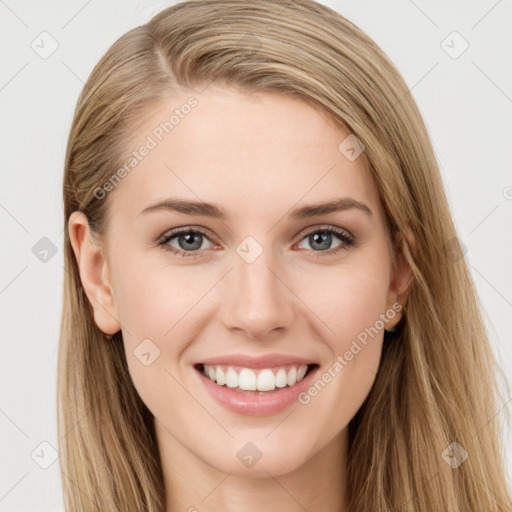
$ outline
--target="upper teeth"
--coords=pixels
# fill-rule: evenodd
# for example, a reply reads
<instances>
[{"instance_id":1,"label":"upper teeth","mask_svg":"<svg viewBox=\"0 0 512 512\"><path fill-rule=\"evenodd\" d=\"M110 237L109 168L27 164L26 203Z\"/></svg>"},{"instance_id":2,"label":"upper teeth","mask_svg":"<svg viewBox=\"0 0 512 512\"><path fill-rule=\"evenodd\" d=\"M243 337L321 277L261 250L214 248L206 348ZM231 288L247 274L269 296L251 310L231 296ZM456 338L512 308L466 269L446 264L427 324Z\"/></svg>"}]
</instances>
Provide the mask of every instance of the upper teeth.
<instances>
[{"instance_id":1,"label":"upper teeth","mask_svg":"<svg viewBox=\"0 0 512 512\"><path fill-rule=\"evenodd\" d=\"M243 390L271 391L277 387L282 388L286 386L292 386L302 380L307 370L307 365L295 365L287 366L288 371L283 367L277 369L276 374L271 368L260 369L255 371L249 368L229 367L214 366L208 365L204 365L203 373L213 381L220 385L226 385L227 387L234 388L238 387Z\"/></svg>"}]
</instances>

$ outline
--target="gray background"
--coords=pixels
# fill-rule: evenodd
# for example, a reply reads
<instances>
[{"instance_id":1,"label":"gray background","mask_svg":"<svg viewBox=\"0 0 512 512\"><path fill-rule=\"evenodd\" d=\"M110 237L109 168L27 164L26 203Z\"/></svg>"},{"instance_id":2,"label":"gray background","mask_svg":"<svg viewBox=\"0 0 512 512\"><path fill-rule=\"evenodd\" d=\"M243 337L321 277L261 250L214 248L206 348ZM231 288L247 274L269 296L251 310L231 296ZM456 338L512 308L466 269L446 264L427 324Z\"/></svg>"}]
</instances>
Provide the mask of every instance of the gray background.
<instances>
[{"instance_id":1,"label":"gray background","mask_svg":"<svg viewBox=\"0 0 512 512\"><path fill-rule=\"evenodd\" d=\"M0 170L1 174L0 211L2 242L0 273L0 309L2 316L1 358L0 441L2 456L0 484L0 511L63 511L57 453L56 408L56 367L63 278L61 185L65 146L76 99L94 64L118 37L173 2L147 1L52 0L47 2L0 0L0 41L3 52L0 70ZM512 0L449 1L433 0L341 0L324 2L363 29L383 48L403 74L422 112L432 138L457 227L484 309L494 349L504 369L509 373L512 366L512 276L510 271L512 204L512 63ZM507 399L496 412L501 421L512 404ZM508 474L512 476L512 448L507 448ZM512 437L507 429L508 446L512 446Z\"/></svg>"}]
</instances>

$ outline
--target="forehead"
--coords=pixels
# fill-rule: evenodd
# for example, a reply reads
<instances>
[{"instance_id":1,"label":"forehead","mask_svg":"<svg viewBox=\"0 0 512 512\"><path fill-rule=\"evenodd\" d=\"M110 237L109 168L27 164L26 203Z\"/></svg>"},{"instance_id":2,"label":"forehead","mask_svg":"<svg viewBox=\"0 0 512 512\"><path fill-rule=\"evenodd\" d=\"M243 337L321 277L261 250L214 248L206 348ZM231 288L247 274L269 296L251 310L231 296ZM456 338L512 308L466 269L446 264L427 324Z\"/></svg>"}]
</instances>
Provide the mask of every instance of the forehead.
<instances>
[{"instance_id":1,"label":"forehead","mask_svg":"<svg viewBox=\"0 0 512 512\"><path fill-rule=\"evenodd\" d=\"M122 209L124 215L135 216L153 202L170 197L200 200L223 205L223 209L239 218L245 215L275 216L301 202L310 203L346 196L372 204L378 211L380 202L375 184L362 155L351 161L339 147L350 134L332 121L325 112L296 97L274 92L260 92L249 94L230 87L211 84L206 90L175 94L149 111L144 124L137 132L124 164L131 160L127 175L116 188L113 195L113 211Z\"/></svg>"}]
</instances>

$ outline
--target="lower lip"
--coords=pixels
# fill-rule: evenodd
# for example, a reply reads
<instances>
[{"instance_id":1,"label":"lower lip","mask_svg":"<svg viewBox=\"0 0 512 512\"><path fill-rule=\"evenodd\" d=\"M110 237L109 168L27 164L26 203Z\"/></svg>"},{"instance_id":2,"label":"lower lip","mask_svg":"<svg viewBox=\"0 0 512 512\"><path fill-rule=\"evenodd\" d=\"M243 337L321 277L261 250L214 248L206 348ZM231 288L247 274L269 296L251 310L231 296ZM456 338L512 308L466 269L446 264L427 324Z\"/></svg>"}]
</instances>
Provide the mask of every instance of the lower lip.
<instances>
[{"instance_id":1,"label":"lower lip","mask_svg":"<svg viewBox=\"0 0 512 512\"><path fill-rule=\"evenodd\" d=\"M259 395L254 392L250 392L246 393L237 391L224 385L220 386L207 377L199 370L195 369L207 389L215 400L223 406L233 412L249 416L265 416L278 413L290 406L298 399L299 394L305 391L310 385L319 368L317 365L300 381L290 387L278 388L274 391Z\"/></svg>"}]
</instances>

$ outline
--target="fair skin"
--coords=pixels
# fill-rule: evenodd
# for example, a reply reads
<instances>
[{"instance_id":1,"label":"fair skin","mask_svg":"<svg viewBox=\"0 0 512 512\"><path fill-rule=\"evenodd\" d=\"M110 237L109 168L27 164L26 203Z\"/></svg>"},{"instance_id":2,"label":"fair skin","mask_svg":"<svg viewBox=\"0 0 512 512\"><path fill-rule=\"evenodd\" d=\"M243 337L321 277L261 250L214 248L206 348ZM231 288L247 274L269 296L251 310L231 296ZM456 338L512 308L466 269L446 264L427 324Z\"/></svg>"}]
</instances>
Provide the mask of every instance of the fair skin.
<instances>
[{"instance_id":1,"label":"fair skin","mask_svg":"<svg viewBox=\"0 0 512 512\"><path fill-rule=\"evenodd\" d=\"M112 209L105 250L91 242L86 216L76 211L69 220L69 232L84 287L93 307L95 323L106 335L122 331L128 365L137 392L153 414L166 489L166 511L199 511L254 512L271 508L282 511L346 511L345 464L348 446L348 425L370 391L378 370L384 333L382 329L316 397L306 404L296 403L279 413L266 416L249 416L229 411L213 400L198 377L194 364L206 358L235 353L258 355L274 352L307 358L318 362L321 373L350 348L352 342L395 303L405 305L411 269L399 255L392 266L392 248L378 191L362 156L351 162L337 147L349 135L316 109L298 99L270 92L249 94L214 84L202 92L192 92L199 104L138 165L107 198ZM154 241L174 228L191 226L207 232L192 249L202 256L185 258L168 252ZM164 210L140 214L147 207L170 197L216 204L227 212L225 220ZM302 219L288 217L292 209L347 196L367 205L373 214L354 208ZM191 94L182 93L151 113L151 118L138 132L141 141ZM315 244L312 235L332 225L354 236L356 244L329 255L345 242L332 233L331 241ZM160 350L160 355L147 367L133 354L137 346L148 337ZM249 264L235 250L248 235L256 239L264 252ZM263 457L252 467L245 467L236 454L248 441L256 445ZM187 253L187 241L176 236L166 244ZM399 321L401 312L384 324L389 330Z\"/></svg>"}]
</instances>

